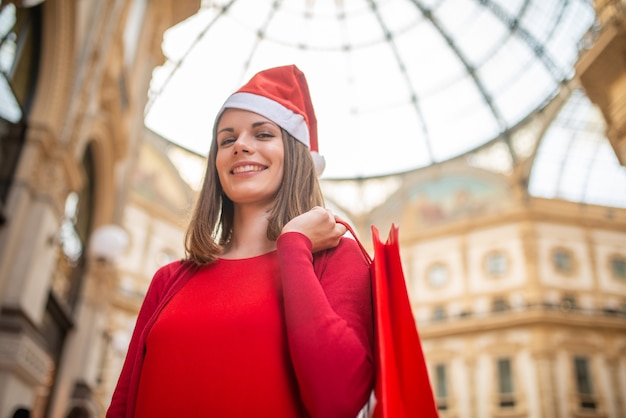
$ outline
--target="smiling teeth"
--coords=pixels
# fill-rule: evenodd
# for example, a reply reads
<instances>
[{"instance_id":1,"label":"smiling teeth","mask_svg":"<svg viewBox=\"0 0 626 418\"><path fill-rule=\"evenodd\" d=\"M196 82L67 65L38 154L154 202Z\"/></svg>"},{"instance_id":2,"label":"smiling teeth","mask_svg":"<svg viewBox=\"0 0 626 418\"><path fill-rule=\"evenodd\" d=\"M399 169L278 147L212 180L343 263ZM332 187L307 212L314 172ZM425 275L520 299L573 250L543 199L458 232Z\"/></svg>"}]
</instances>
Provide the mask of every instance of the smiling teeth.
<instances>
[{"instance_id":1,"label":"smiling teeth","mask_svg":"<svg viewBox=\"0 0 626 418\"><path fill-rule=\"evenodd\" d=\"M233 174L235 174L247 172L256 172L261 171L265 168L264 167L255 165L243 165L245 166L240 166L232 170Z\"/></svg>"}]
</instances>

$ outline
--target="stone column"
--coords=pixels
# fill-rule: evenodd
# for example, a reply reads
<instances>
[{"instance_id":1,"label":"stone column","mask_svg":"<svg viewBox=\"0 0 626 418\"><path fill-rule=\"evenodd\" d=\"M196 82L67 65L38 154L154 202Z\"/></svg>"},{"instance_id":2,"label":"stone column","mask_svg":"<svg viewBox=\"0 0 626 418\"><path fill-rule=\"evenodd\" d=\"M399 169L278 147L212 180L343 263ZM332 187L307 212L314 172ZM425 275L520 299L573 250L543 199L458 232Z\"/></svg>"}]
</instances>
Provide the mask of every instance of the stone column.
<instances>
[{"instance_id":1,"label":"stone column","mask_svg":"<svg viewBox=\"0 0 626 418\"><path fill-rule=\"evenodd\" d=\"M554 371L555 353L545 349L533 349L530 356L534 360L537 378L537 397L540 402L540 418L549 418L558 417L560 413L559 408L557 395L555 390L554 379Z\"/></svg>"}]
</instances>

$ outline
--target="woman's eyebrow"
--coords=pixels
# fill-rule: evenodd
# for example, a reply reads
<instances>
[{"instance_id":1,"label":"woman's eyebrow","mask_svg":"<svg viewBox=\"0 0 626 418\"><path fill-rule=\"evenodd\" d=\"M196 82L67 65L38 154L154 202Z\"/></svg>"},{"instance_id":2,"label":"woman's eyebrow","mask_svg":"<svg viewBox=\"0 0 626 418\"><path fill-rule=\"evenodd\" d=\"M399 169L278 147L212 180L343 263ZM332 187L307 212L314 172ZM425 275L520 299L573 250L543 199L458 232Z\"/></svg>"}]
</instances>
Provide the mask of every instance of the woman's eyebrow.
<instances>
[{"instance_id":1,"label":"woman's eyebrow","mask_svg":"<svg viewBox=\"0 0 626 418\"><path fill-rule=\"evenodd\" d=\"M259 121L254 123L253 122L252 127L255 128L261 126L265 124L270 124L272 126L277 126L276 124L270 121Z\"/></svg>"},{"instance_id":2,"label":"woman's eyebrow","mask_svg":"<svg viewBox=\"0 0 626 418\"><path fill-rule=\"evenodd\" d=\"M234 129L231 127L226 127L221 129L216 133L220 134L222 132L234 132Z\"/></svg>"}]
</instances>

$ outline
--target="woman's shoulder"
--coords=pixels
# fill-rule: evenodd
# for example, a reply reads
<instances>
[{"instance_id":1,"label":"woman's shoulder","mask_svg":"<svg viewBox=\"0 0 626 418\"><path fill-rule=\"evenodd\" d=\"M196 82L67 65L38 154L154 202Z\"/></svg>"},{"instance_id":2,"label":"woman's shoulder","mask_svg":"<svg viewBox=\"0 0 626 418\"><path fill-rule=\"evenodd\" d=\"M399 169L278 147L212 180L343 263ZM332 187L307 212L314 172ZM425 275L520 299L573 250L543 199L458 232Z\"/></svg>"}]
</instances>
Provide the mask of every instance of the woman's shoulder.
<instances>
[{"instance_id":1,"label":"woman's shoulder","mask_svg":"<svg viewBox=\"0 0 626 418\"><path fill-rule=\"evenodd\" d=\"M195 271L197 267L192 261L183 259L170 262L158 268L153 276L150 287L161 289L169 287L174 282L187 272Z\"/></svg>"},{"instance_id":2,"label":"woman's shoulder","mask_svg":"<svg viewBox=\"0 0 626 418\"><path fill-rule=\"evenodd\" d=\"M189 260L183 259L178 259L167 263L156 269L155 276L170 276L180 271L188 268L194 263Z\"/></svg>"}]
</instances>

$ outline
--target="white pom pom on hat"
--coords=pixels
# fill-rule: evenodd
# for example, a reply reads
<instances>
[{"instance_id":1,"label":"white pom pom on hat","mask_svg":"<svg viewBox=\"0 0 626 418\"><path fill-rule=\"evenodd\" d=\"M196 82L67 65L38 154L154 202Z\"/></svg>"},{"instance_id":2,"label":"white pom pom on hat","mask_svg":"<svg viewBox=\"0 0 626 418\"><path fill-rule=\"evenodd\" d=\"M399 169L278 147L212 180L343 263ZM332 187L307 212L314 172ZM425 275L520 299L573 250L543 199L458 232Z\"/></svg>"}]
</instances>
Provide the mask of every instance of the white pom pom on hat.
<instances>
[{"instance_id":1,"label":"white pom pom on hat","mask_svg":"<svg viewBox=\"0 0 626 418\"><path fill-rule=\"evenodd\" d=\"M317 131L317 122L305 76L295 65L288 65L268 69L257 73L242 87L228 98L218 113L216 120L217 122L226 108L236 108L253 112L261 115L269 119L285 130L297 140L305 145L310 149L317 176L321 175L325 167L324 157L319 154Z\"/></svg>"},{"instance_id":2,"label":"white pom pom on hat","mask_svg":"<svg viewBox=\"0 0 626 418\"><path fill-rule=\"evenodd\" d=\"M318 177L321 176L324 170L326 165L325 158L317 151L311 151L311 157L312 155L315 171Z\"/></svg>"}]
</instances>

